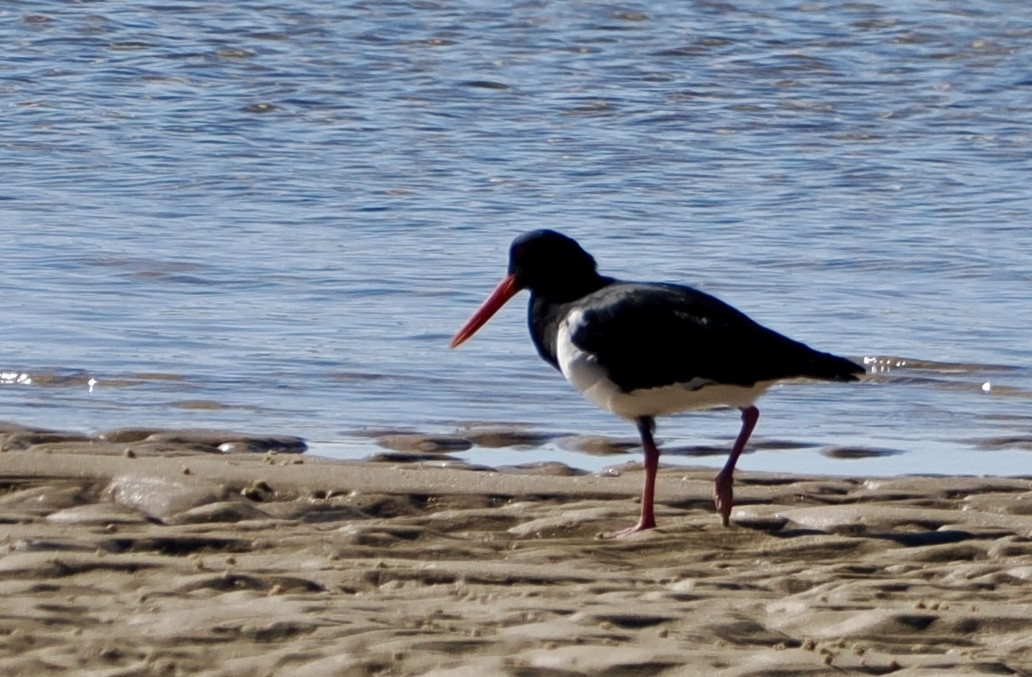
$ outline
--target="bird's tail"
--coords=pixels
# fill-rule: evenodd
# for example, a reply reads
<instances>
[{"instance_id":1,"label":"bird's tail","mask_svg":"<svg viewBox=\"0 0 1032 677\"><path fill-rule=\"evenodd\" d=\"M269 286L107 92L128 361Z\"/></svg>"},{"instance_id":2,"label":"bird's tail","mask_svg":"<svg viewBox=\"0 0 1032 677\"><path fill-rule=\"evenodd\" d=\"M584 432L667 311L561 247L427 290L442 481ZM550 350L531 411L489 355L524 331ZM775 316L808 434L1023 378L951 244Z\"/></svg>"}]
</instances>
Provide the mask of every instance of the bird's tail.
<instances>
[{"instance_id":1,"label":"bird's tail","mask_svg":"<svg viewBox=\"0 0 1032 677\"><path fill-rule=\"evenodd\" d=\"M860 375L866 374L865 368L858 364L848 359L828 353L814 351L806 362L805 376L817 379L835 381L857 381Z\"/></svg>"}]
</instances>

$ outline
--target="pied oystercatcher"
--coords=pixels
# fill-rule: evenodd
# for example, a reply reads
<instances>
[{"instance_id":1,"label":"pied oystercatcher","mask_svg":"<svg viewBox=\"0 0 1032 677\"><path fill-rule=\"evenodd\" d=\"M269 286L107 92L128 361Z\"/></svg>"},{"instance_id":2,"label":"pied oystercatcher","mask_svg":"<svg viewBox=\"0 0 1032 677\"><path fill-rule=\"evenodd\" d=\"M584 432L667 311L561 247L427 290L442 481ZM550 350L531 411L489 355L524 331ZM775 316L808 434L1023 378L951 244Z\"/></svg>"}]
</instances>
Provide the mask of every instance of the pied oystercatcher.
<instances>
[{"instance_id":1,"label":"pied oystercatcher","mask_svg":"<svg viewBox=\"0 0 1032 677\"><path fill-rule=\"evenodd\" d=\"M535 230L516 237L510 248L508 274L451 341L453 349L468 339L520 290L530 289L529 330L540 357L562 372L566 379L592 403L636 424L643 445L645 478L638 524L610 535L620 536L655 527L654 497L659 451L653 439L655 417L687 410L735 406L741 410L742 426L725 465L715 478L714 502L724 525L728 524L733 501L733 471L759 416L754 400L778 380L801 377L837 381L853 381L866 370L850 360L816 350L766 328L719 299L692 288L676 284L624 282L598 274L595 260L572 239L553 230Z\"/></svg>"}]
</instances>

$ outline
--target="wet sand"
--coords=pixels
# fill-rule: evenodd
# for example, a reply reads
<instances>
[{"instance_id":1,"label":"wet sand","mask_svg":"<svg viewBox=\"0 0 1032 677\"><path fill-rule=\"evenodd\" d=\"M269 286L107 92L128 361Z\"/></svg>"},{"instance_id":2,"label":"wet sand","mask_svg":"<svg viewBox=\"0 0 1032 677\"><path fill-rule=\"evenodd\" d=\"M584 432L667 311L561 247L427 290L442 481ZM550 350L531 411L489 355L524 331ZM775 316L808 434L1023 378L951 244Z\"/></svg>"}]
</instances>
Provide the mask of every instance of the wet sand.
<instances>
[{"instance_id":1,"label":"wet sand","mask_svg":"<svg viewBox=\"0 0 1032 677\"><path fill-rule=\"evenodd\" d=\"M1032 478L913 477L874 480L739 473L731 528L722 527L711 505L712 470L661 469L658 491L659 529L614 542L598 534L635 521L641 470L601 476L527 467L504 473L385 452L377 462L345 463L299 455L298 440L197 431L117 430L103 439L0 425L0 674L199 675L647 675L1032 674Z\"/></svg>"}]
</instances>

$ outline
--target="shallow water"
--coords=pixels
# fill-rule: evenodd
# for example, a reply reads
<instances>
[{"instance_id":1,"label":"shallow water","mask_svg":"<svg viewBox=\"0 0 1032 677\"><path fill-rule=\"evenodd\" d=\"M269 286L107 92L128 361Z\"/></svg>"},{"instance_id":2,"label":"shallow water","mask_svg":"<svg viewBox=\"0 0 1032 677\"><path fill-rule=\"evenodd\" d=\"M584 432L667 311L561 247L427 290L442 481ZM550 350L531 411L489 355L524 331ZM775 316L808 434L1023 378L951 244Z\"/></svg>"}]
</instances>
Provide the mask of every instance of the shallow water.
<instances>
[{"instance_id":1,"label":"shallow water","mask_svg":"<svg viewBox=\"0 0 1032 677\"><path fill-rule=\"evenodd\" d=\"M457 352L446 342L502 274L510 238L529 227L557 227L579 239L610 275L686 282L718 295L773 328L820 348L868 361L871 377L859 385L785 384L763 398L755 448L740 467L849 474L913 472L1028 474L1032 442L1032 315L1030 147L1032 7L998 1L971 6L939 3L631 3L620 7L531 1L501 8L491 3L92 3L76 5L24 2L0 9L0 100L5 122L0 131L3 329L0 333L0 417L22 423L91 432L128 425L234 429L304 436L314 453L353 458L376 453L379 430L463 435L469 425L539 433L541 444L470 449L455 456L494 465L552 459L593 470L637 455L595 456L560 441L577 434L633 441L633 428L587 404L533 354L522 310L516 302ZM737 430L737 415L719 412L666 419L659 426L669 462L717 465Z\"/></svg>"}]
</instances>

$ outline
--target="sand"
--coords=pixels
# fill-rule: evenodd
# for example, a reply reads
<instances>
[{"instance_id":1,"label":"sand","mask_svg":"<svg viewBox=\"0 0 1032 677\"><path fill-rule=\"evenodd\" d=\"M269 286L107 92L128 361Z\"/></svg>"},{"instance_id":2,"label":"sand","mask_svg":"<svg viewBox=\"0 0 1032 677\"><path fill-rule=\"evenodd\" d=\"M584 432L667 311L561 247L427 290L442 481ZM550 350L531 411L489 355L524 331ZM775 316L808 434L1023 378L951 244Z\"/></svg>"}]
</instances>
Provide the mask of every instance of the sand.
<instances>
[{"instance_id":1,"label":"sand","mask_svg":"<svg viewBox=\"0 0 1032 677\"><path fill-rule=\"evenodd\" d=\"M118 430L102 439L0 425L0 674L153 675L653 675L1032 674L1032 478L910 477L876 480L738 473L732 525L725 529L711 508L712 470L661 469L658 490L659 529L617 541L599 538L600 532L634 523L641 470L595 475L528 469L505 473L423 460L347 463L302 456L293 439L185 431Z\"/></svg>"}]
</instances>

